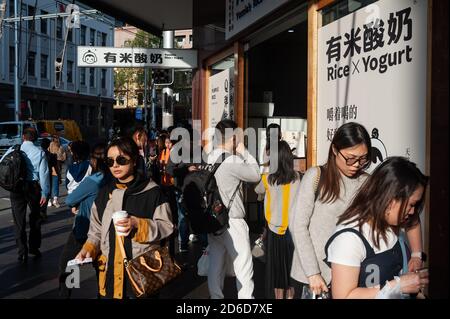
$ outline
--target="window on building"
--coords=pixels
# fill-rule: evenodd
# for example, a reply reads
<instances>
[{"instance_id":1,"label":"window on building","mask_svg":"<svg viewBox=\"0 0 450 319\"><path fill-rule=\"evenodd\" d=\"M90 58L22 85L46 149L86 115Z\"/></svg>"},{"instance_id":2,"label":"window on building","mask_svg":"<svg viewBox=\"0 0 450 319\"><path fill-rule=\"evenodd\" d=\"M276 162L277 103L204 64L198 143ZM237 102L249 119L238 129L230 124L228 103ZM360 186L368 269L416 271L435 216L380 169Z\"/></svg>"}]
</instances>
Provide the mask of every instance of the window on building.
<instances>
[{"instance_id":1,"label":"window on building","mask_svg":"<svg viewBox=\"0 0 450 319\"><path fill-rule=\"evenodd\" d=\"M55 113L56 119L61 119L62 117L63 110L64 104L60 102L58 102L57 104L56 111L56 115Z\"/></svg>"},{"instance_id":2,"label":"window on building","mask_svg":"<svg viewBox=\"0 0 450 319\"><path fill-rule=\"evenodd\" d=\"M144 101L143 97L143 93L138 93L138 105L143 105L143 99Z\"/></svg>"},{"instance_id":3,"label":"window on building","mask_svg":"<svg viewBox=\"0 0 450 319\"><path fill-rule=\"evenodd\" d=\"M9 71L10 73L14 73L15 61L15 47L11 46L9 48Z\"/></svg>"},{"instance_id":4,"label":"window on building","mask_svg":"<svg viewBox=\"0 0 450 319\"><path fill-rule=\"evenodd\" d=\"M48 79L48 55L42 54L41 53L40 66L40 75L41 79Z\"/></svg>"},{"instance_id":5,"label":"window on building","mask_svg":"<svg viewBox=\"0 0 450 319\"><path fill-rule=\"evenodd\" d=\"M123 95L119 95L118 100L119 98L119 105L123 106L125 103L125 97Z\"/></svg>"},{"instance_id":6,"label":"window on building","mask_svg":"<svg viewBox=\"0 0 450 319\"><path fill-rule=\"evenodd\" d=\"M94 68L90 68L89 71L89 86L92 88L96 87L95 86L95 70Z\"/></svg>"},{"instance_id":7,"label":"window on building","mask_svg":"<svg viewBox=\"0 0 450 319\"><path fill-rule=\"evenodd\" d=\"M74 105L72 104L67 104L66 109L67 110L66 115L68 119L72 119L73 117L73 111Z\"/></svg>"},{"instance_id":8,"label":"window on building","mask_svg":"<svg viewBox=\"0 0 450 319\"><path fill-rule=\"evenodd\" d=\"M193 38L193 36L191 35L189 35L189 43L192 44Z\"/></svg>"},{"instance_id":9,"label":"window on building","mask_svg":"<svg viewBox=\"0 0 450 319\"><path fill-rule=\"evenodd\" d=\"M80 29L80 45L86 45L86 26L82 25Z\"/></svg>"},{"instance_id":10,"label":"window on building","mask_svg":"<svg viewBox=\"0 0 450 319\"><path fill-rule=\"evenodd\" d=\"M28 68L28 75L31 76L35 76L35 63L36 53L34 52L29 52L28 55L28 64L27 62Z\"/></svg>"},{"instance_id":11,"label":"window on building","mask_svg":"<svg viewBox=\"0 0 450 319\"><path fill-rule=\"evenodd\" d=\"M183 46L185 38L184 36L177 36L176 35L175 40L179 47Z\"/></svg>"},{"instance_id":12,"label":"window on building","mask_svg":"<svg viewBox=\"0 0 450 319\"><path fill-rule=\"evenodd\" d=\"M73 42L73 28L69 28L67 37L67 41L72 42Z\"/></svg>"},{"instance_id":13,"label":"window on building","mask_svg":"<svg viewBox=\"0 0 450 319\"><path fill-rule=\"evenodd\" d=\"M106 107L101 107L101 124L104 128L106 126L107 120Z\"/></svg>"},{"instance_id":14,"label":"window on building","mask_svg":"<svg viewBox=\"0 0 450 319\"><path fill-rule=\"evenodd\" d=\"M35 28L36 20L31 20L29 21L28 22L28 29L32 31L35 31ZM31 6L28 6L28 16L34 16L36 12L36 11L35 7Z\"/></svg>"},{"instance_id":15,"label":"window on building","mask_svg":"<svg viewBox=\"0 0 450 319\"><path fill-rule=\"evenodd\" d=\"M93 106L89 106L89 111L88 122L88 126L94 126L95 124L95 107Z\"/></svg>"},{"instance_id":16,"label":"window on building","mask_svg":"<svg viewBox=\"0 0 450 319\"><path fill-rule=\"evenodd\" d=\"M48 33L48 26L47 19L41 19L40 22L40 29L41 33L47 35ZM49 13L48 12L41 10L41 15L45 15Z\"/></svg>"},{"instance_id":17,"label":"window on building","mask_svg":"<svg viewBox=\"0 0 450 319\"><path fill-rule=\"evenodd\" d=\"M86 68L80 68L80 85L81 85L85 86L86 84Z\"/></svg>"},{"instance_id":18,"label":"window on building","mask_svg":"<svg viewBox=\"0 0 450 319\"><path fill-rule=\"evenodd\" d=\"M15 0L10 0L9 3L9 13L12 18L15 14Z\"/></svg>"},{"instance_id":19,"label":"window on building","mask_svg":"<svg viewBox=\"0 0 450 319\"><path fill-rule=\"evenodd\" d=\"M95 46L95 30L91 29L90 30L90 40L89 45L91 46Z\"/></svg>"},{"instance_id":20,"label":"window on building","mask_svg":"<svg viewBox=\"0 0 450 319\"><path fill-rule=\"evenodd\" d=\"M87 125L87 122L88 110L87 106L83 105L81 105L81 124L83 125Z\"/></svg>"},{"instance_id":21,"label":"window on building","mask_svg":"<svg viewBox=\"0 0 450 319\"><path fill-rule=\"evenodd\" d=\"M106 79L107 71L106 69L102 69L101 72L101 85L102 89L105 89L106 87Z\"/></svg>"},{"instance_id":22,"label":"window on building","mask_svg":"<svg viewBox=\"0 0 450 319\"><path fill-rule=\"evenodd\" d=\"M73 70L74 62L72 61L68 61L67 64L67 82L69 83L73 83Z\"/></svg>"},{"instance_id":23,"label":"window on building","mask_svg":"<svg viewBox=\"0 0 450 319\"><path fill-rule=\"evenodd\" d=\"M102 46L105 46L103 47L107 46L107 34L105 33L101 33L101 40Z\"/></svg>"},{"instance_id":24,"label":"window on building","mask_svg":"<svg viewBox=\"0 0 450 319\"><path fill-rule=\"evenodd\" d=\"M41 101L40 105L41 107L40 106L40 111L39 118L41 119L45 119L47 117L48 107L48 101Z\"/></svg>"},{"instance_id":25,"label":"window on building","mask_svg":"<svg viewBox=\"0 0 450 319\"><path fill-rule=\"evenodd\" d=\"M57 18L56 29L56 37L59 39L63 39L63 18Z\"/></svg>"}]
</instances>

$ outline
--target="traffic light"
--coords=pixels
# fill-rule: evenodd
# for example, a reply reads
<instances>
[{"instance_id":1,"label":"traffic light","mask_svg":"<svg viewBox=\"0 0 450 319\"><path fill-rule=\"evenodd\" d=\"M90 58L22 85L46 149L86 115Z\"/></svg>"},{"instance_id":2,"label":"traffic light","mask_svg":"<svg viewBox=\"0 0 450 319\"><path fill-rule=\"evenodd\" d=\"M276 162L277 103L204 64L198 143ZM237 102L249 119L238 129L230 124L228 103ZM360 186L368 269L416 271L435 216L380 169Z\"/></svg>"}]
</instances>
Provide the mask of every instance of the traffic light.
<instances>
[{"instance_id":1,"label":"traffic light","mask_svg":"<svg viewBox=\"0 0 450 319\"><path fill-rule=\"evenodd\" d=\"M154 82L152 82L156 85L171 85L173 82L173 69L153 69L152 72L152 78Z\"/></svg>"}]
</instances>

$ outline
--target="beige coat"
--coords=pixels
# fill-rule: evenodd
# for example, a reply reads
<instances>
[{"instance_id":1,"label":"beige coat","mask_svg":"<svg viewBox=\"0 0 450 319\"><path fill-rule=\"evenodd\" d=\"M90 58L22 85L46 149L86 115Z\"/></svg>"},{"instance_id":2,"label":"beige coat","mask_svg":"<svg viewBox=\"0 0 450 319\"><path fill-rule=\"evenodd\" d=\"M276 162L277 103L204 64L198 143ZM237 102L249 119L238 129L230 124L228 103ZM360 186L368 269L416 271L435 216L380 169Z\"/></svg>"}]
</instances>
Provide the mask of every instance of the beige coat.
<instances>
[{"instance_id":1,"label":"beige coat","mask_svg":"<svg viewBox=\"0 0 450 319\"><path fill-rule=\"evenodd\" d=\"M122 210L122 205L125 189L117 189L113 191L111 199L108 202L101 220L100 219L95 204L91 208L90 226L88 234L88 238L84 246L91 254L94 257L99 256L100 252L107 267L107 256L109 256L109 234L112 217L113 212ZM152 219L139 218L139 228L145 227L145 229L138 229L139 236L134 236L132 242L132 252L133 256L127 256L133 258L143 253L149 249L151 245L158 244L162 239L166 238L172 234L174 230L174 226L172 222L172 216L169 204L166 202L157 207L154 212ZM159 187L151 180L146 187L141 191L133 195L141 194L150 190L155 187Z\"/></svg>"}]
</instances>

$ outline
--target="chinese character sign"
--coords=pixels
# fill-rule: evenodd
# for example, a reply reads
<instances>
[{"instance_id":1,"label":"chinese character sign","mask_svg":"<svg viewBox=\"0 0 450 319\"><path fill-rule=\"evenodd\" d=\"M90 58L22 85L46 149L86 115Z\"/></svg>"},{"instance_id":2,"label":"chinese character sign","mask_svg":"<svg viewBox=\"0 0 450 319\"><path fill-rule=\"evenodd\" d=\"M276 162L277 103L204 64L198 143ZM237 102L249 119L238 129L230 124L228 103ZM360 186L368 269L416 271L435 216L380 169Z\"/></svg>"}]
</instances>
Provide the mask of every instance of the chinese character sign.
<instances>
[{"instance_id":1,"label":"chinese character sign","mask_svg":"<svg viewBox=\"0 0 450 319\"><path fill-rule=\"evenodd\" d=\"M319 29L318 46L318 63L317 164L322 164L326 161L330 144L338 128L343 124L349 122L357 122L364 125L373 139L376 150L372 159L372 170L388 156L407 156L418 165L420 169L425 170L426 136L427 39L427 0L380 0Z\"/></svg>"},{"instance_id":2,"label":"chinese character sign","mask_svg":"<svg viewBox=\"0 0 450 319\"><path fill-rule=\"evenodd\" d=\"M224 119L234 119L234 68L230 68L214 75L209 78L209 118L208 127L213 128L215 127L217 123Z\"/></svg>"},{"instance_id":3,"label":"chinese character sign","mask_svg":"<svg viewBox=\"0 0 450 319\"><path fill-rule=\"evenodd\" d=\"M167 68L197 68L197 51L193 50L161 49L133 48L120 48L84 46L78 47L78 67L138 67Z\"/></svg>"},{"instance_id":4,"label":"chinese character sign","mask_svg":"<svg viewBox=\"0 0 450 319\"><path fill-rule=\"evenodd\" d=\"M225 29L225 37L227 40L241 31L242 31L282 5L289 0L226 0Z\"/></svg>"}]
</instances>

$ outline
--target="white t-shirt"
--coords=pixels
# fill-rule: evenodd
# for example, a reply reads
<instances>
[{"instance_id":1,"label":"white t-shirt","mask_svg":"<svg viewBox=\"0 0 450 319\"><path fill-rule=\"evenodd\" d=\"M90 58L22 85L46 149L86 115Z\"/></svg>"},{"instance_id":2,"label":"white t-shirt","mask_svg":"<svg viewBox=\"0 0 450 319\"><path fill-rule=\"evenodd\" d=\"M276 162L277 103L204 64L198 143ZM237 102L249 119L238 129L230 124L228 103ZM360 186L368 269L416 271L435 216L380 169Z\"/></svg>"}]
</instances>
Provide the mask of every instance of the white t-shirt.
<instances>
[{"instance_id":1,"label":"white t-shirt","mask_svg":"<svg viewBox=\"0 0 450 319\"><path fill-rule=\"evenodd\" d=\"M328 262L348 266L359 267L366 257L366 248L361 238L357 234L350 232L346 232L337 236L328 247ZM361 233L365 238L373 249L376 255L393 248L397 242L398 237L391 229L387 230L387 239L386 243L380 236L380 245L379 249L376 248L374 243L372 240L372 233L369 224L363 224ZM335 233L343 229L352 228L359 231L359 227L355 227L356 223L348 225L340 225L336 228Z\"/></svg>"}]
</instances>

